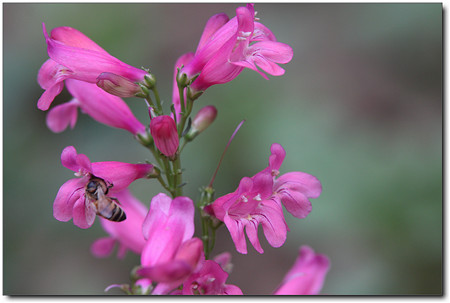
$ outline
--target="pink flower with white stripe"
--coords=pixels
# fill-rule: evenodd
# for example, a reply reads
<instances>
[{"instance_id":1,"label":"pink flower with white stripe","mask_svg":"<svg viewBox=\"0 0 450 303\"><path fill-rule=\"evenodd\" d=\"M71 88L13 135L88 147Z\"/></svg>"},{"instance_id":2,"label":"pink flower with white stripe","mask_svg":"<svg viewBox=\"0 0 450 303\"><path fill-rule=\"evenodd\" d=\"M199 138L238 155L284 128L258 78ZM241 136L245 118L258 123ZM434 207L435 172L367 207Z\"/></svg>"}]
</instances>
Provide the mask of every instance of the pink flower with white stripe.
<instances>
[{"instance_id":1,"label":"pink flower with white stripe","mask_svg":"<svg viewBox=\"0 0 450 303\"><path fill-rule=\"evenodd\" d=\"M268 167L250 178L245 176L240 182L238 189L234 192L218 198L211 204L205 207L205 211L213 215L226 224L238 252L246 254L247 250L244 229L251 243L258 252L263 253L263 249L260 245L257 232L259 224L261 224L266 238L272 247L279 247L284 244L288 228L283 215L282 204L294 217L304 218L311 212L310 198L317 198L321 192L321 185L317 177L301 172L291 172L283 175L277 179L280 167L285 157L285 152L281 145L274 143L271 147L271 154Z\"/></svg>"},{"instance_id":2,"label":"pink flower with white stripe","mask_svg":"<svg viewBox=\"0 0 450 303\"><path fill-rule=\"evenodd\" d=\"M274 293L276 295L318 295L323 285L327 273L330 267L330 262L327 256L320 254L316 254L313 249L308 246L302 246L299 251L299 254L293 266L286 275L278 288Z\"/></svg>"},{"instance_id":3,"label":"pink flower with white stripe","mask_svg":"<svg viewBox=\"0 0 450 303\"><path fill-rule=\"evenodd\" d=\"M198 78L191 85L192 91L203 91L212 85L226 83L237 77L244 68L249 68L261 74L265 79L269 78L262 72L258 68L271 75L278 76L284 74L284 70L277 65L287 63L292 59L293 53L292 49L289 45L278 42L273 34L267 27L256 21L253 4L249 4L245 7L236 8L236 16L228 21L228 17L224 14L218 14L210 18L206 25L194 57L182 70L190 79L199 74Z\"/></svg>"},{"instance_id":4,"label":"pink flower with white stripe","mask_svg":"<svg viewBox=\"0 0 450 303\"><path fill-rule=\"evenodd\" d=\"M64 80L69 79L74 79L95 84L99 81L98 77L103 73L107 73L101 77L100 85L104 85L107 80L106 87L113 86L115 91L120 91L119 95L124 96L126 90L131 97L137 90L138 86L134 82L142 82L147 72L129 65L108 54L107 52L78 30L68 27L58 27L52 30L49 36L43 23L43 30L47 45L48 54L50 58L44 63L39 71L38 78L38 82L45 91L38 101L38 108L42 110L47 110L55 97L61 92L64 86ZM120 87L125 81L126 83L121 91Z\"/></svg>"},{"instance_id":5,"label":"pink flower with white stripe","mask_svg":"<svg viewBox=\"0 0 450 303\"><path fill-rule=\"evenodd\" d=\"M87 193L87 186L92 182L93 178L100 179L106 188L102 193L106 196L114 198L116 193L126 189L135 180L141 178L146 178L149 174L153 173L153 165L149 164L133 164L113 161L101 162L91 162L87 156L83 154L77 154L76 150L72 145L64 149L61 155L61 162L63 166L73 171L78 178L71 179L64 183L59 190L54 201L53 208L53 214L56 219L60 221L66 222L72 219L74 224L81 228L89 228L93 223L98 212L96 205L89 197Z\"/></svg>"}]
</instances>

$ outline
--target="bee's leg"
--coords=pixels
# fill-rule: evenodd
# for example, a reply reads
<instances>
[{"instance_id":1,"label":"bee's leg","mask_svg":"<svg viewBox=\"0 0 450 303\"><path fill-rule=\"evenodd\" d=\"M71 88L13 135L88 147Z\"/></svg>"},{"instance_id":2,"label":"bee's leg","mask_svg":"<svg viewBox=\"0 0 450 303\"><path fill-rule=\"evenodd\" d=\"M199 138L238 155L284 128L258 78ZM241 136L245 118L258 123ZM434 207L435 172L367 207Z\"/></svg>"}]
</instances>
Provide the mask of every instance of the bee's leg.
<instances>
[{"instance_id":1,"label":"bee's leg","mask_svg":"<svg viewBox=\"0 0 450 303\"><path fill-rule=\"evenodd\" d=\"M120 205L121 203L120 202L117 198L113 197L109 197L110 199L115 201L116 203Z\"/></svg>"}]
</instances>

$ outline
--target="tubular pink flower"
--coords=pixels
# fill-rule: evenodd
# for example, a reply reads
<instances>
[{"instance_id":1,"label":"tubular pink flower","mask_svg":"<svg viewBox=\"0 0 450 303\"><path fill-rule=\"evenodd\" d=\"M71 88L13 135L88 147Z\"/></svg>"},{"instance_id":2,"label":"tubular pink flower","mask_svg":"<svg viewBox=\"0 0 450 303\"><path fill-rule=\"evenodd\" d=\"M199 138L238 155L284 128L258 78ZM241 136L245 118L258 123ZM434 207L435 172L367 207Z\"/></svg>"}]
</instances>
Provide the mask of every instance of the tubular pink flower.
<instances>
[{"instance_id":1,"label":"tubular pink flower","mask_svg":"<svg viewBox=\"0 0 450 303\"><path fill-rule=\"evenodd\" d=\"M282 209L278 201L271 199L273 184L273 180L271 175L266 173L260 173L252 179L247 177L242 179L237 190L233 193L221 197L214 201L206 210L211 210L217 218L225 223L235 244L237 251L243 254L247 253L246 243L244 233L244 227L250 241L256 250L260 253L264 252L259 242L257 230L260 223L263 228L264 234L270 245L274 247L279 247L286 241L287 228Z\"/></svg>"},{"instance_id":2,"label":"tubular pink flower","mask_svg":"<svg viewBox=\"0 0 450 303\"><path fill-rule=\"evenodd\" d=\"M250 178L244 177L241 181L236 191L218 198L211 204L205 207L205 211L213 215L226 224L238 252L245 254L247 253L246 243L244 233L244 228L251 243L258 252L263 253L257 235L257 226L262 223L264 233L270 245L276 248L284 244L288 229L283 214L282 203L287 211L297 218L304 218L311 212L311 205L310 198L317 198L321 192L321 185L319 180L314 176L301 172L293 172L287 173L278 178L280 168L285 157L285 151L280 144L274 143L271 147L271 154L268 167Z\"/></svg>"},{"instance_id":3,"label":"tubular pink flower","mask_svg":"<svg viewBox=\"0 0 450 303\"><path fill-rule=\"evenodd\" d=\"M88 228L93 224L96 214L96 208L94 204L86 195L86 186L92 177L103 179L110 187L107 195L117 193L127 188L134 180L145 177L153 171L153 165L149 164L133 164L113 161L105 162L95 162L91 163L88 157L83 154L77 154L76 150L72 145L64 149L61 155L61 163L67 168L75 172L75 175L80 178L71 179L64 183L59 190L54 201L53 208L53 215L57 220L66 222L73 218L74 224L81 228Z\"/></svg>"},{"instance_id":4,"label":"tubular pink flower","mask_svg":"<svg viewBox=\"0 0 450 303\"><path fill-rule=\"evenodd\" d=\"M182 293L184 295L241 295L243 294L239 287L232 285L228 285L224 283L228 277L228 273L223 270L220 265L215 262L211 260L206 260L202 265L201 269L195 273L190 276L183 284L183 288Z\"/></svg>"},{"instance_id":5,"label":"tubular pink flower","mask_svg":"<svg viewBox=\"0 0 450 303\"><path fill-rule=\"evenodd\" d=\"M43 30L47 45L48 54L51 59L46 62L41 68L38 75L38 81L42 88L46 90L38 101L38 108L42 110L47 110L52 102L55 96L60 93L63 87L63 81L70 78L91 83L97 83L97 77L101 74L105 72L111 73L123 77L132 82L142 82L147 72L124 63L109 54L89 38L74 28L66 27L60 27L53 29L49 37L43 23Z\"/></svg>"},{"instance_id":6,"label":"tubular pink flower","mask_svg":"<svg viewBox=\"0 0 450 303\"><path fill-rule=\"evenodd\" d=\"M319 294L330 266L330 262L327 256L320 254L315 254L314 250L308 246L302 246L299 251L299 254L293 266L286 275L278 289L273 293L276 295L315 295Z\"/></svg>"},{"instance_id":7,"label":"tubular pink flower","mask_svg":"<svg viewBox=\"0 0 450 303\"><path fill-rule=\"evenodd\" d=\"M127 219L121 222L112 222L103 218L100 219L103 229L109 234L109 237L97 239L91 246L91 252L97 257L106 257L111 253L115 243L119 243L118 255L117 253L118 258L123 258L128 250L130 250L137 254L141 253L145 244L145 240L142 233L142 224L148 212L147 208L126 189L115 194L115 198L119 199L121 208L126 212Z\"/></svg>"},{"instance_id":8,"label":"tubular pink flower","mask_svg":"<svg viewBox=\"0 0 450 303\"><path fill-rule=\"evenodd\" d=\"M138 270L138 274L144 277L159 283L152 294L166 294L179 285L196 269L197 265L201 260L203 256L203 244L201 240L197 238L192 238L194 231L194 206L192 200L186 197L178 197L173 200L165 194L161 193L152 199L149 212L142 226L143 233L147 241L141 255L141 260L142 268Z\"/></svg>"},{"instance_id":9,"label":"tubular pink flower","mask_svg":"<svg viewBox=\"0 0 450 303\"><path fill-rule=\"evenodd\" d=\"M174 156L177 151L179 145L179 141L177 129L175 122L172 117L166 115L162 115L156 117L151 120L150 125L150 131L153 138L156 146L162 154L168 157Z\"/></svg>"},{"instance_id":10,"label":"tubular pink flower","mask_svg":"<svg viewBox=\"0 0 450 303\"><path fill-rule=\"evenodd\" d=\"M259 71L258 67L267 73L276 76L284 74L284 70L277 65L287 63L292 59L293 53L292 48L286 44L278 42L272 32L259 22L255 22L254 6L250 4L245 7L236 8L236 16L227 22L228 18L223 13L211 17L207 24L194 57L182 70L190 79L196 75L200 74L190 87L195 91L203 91L212 85L225 83L235 79L244 68L250 68L261 74L264 78L268 79L264 73Z\"/></svg>"},{"instance_id":11,"label":"tubular pink flower","mask_svg":"<svg viewBox=\"0 0 450 303\"><path fill-rule=\"evenodd\" d=\"M47 116L47 126L54 132L62 132L67 126L74 127L77 119L77 109L80 108L83 113L87 114L97 121L106 125L126 130L135 135L139 133L145 134L145 126L139 122L125 102L120 98L112 95L99 88L94 84L67 78L66 83L67 88L74 98L70 102L58 105L51 109Z\"/></svg>"}]
</instances>

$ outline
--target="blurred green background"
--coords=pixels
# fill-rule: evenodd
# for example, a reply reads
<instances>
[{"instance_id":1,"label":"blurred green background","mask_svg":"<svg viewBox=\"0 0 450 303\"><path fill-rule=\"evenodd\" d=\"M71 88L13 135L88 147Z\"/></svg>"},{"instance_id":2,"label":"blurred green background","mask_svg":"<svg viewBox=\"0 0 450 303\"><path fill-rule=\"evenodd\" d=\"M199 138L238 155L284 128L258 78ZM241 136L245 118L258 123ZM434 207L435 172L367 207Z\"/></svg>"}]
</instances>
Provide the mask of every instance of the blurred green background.
<instances>
[{"instance_id":1,"label":"blurred green background","mask_svg":"<svg viewBox=\"0 0 450 303\"><path fill-rule=\"evenodd\" d=\"M294 59L286 66L286 75L267 80L247 69L231 83L211 87L196 103L194 113L204 105L215 105L219 112L216 122L192 144L186 147L182 159L186 182L185 193L194 199L199 197L198 187L207 184L230 135L241 119L247 120L229 149L215 182L217 196L233 191L243 176L250 176L267 166L270 146L274 141L282 144L288 154L280 172L303 171L317 176L322 181L323 193L318 199L312 200L313 210L306 219L299 220L286 213L287 222L291 230L284 246L274 249L260 236L265 253L260 255L250 246L248 256L236 253L227 230L219 231L215 253L229 251L233 253L234 269L227 282L239 286L245 294L271 294L296 259L299 246L306 244L330 257L332 266L322 290L324 294L361 295L442 294L442 4L257 4L258 18L274 32L279 41L290 44L294 50ZM37 71L47 58L41 23L45 22L48 30L60 26L71 26L83 32L114 56L136 67L149 66L158 79L159 90L167 109L170 104L173 63L182 54L195 49L205 22L213 13L224 12L233 17L237 4L15 4L5 3L3 7L3 157L3 232L3 294L102 294L105 287L114 283L128 283L130 269L139 263L139 257L129 252L124 260L117 260L114 255L106 259L97 259L90 254L89 247L94 240L105 235L98 221L88 230L79 229L71 223L58 222L52 215L52 205L58 188L74 174L60 164L60 154L64 147L73 145L93 161L109 161L138 162L153 158L126 132L99 124L86 115L80 115L75 129L55 135L45 127L45 113L37 109L36 104L42 90L36 82ZM153 181L138 180L130 188L148 206L151 197L162 189ZM146 125L149 121L143 100L130 98L127 102L137 117ZM70 100L69 94L65 91L56 98L54 105ZM121 294L115 289L106 294Z\"/></svg>"}]
</instances>

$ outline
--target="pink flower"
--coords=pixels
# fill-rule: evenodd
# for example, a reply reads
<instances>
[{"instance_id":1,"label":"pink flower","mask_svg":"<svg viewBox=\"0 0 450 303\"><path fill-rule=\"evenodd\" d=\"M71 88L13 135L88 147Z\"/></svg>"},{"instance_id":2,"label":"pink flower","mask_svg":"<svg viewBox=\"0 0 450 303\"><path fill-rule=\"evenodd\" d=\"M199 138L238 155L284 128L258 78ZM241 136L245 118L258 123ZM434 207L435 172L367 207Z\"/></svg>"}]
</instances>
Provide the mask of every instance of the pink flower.
<instances>
[{"instance_id":1,"label":"pink flower","mask_svg":"<svg viewBox=\"0 0 450 303\"><path fill-rule=\"evenodd\" d=\"M179 145L179 141L177 129L175 122L172 117L166 115L162 115L153 118L150 123L150 131L153 138L156 146L162 154L168 157L174 156L177 151Z\"/></svg>"},{"instance_id":2,"label":"pink flower","mask_svg":"<svg viewBox=\"0 0 450 303\"><path fill-rule=\"evenodd\" d=\"M145 240L142 233L142 225L148 211L147 208L126 189L115 194L115 196L120 202L120 206L126 214L127 218L125 221L119 222L113 222L100 217L100 221L104 229L109 235L109 237L101 238L97 240L92 244L91 249L92 253L97 257L107 257L111 252L117 242L120 245L117 254L118 258L123 258L128 250L130 250L137 254L141 253L145 244Z\"/></svg>"},{"instance_id":3,"label":"pink flower","mask_svg":"<svg viewBox=\"0 0 450 303\"><path fill-rule=\"evenodd\" d=\"M315 295L319 294L330 266L329 260L327 256L320 254L315 254L313 249L308 246L302 246L299 251L299 254L295 263L286 275L278 289L273 293L276 295Z\"/></svg>"},{"instance_id":4,"label":"pink flower","mask_svg":"<svg viewBox=\"0 0 450 303\"><path fill-rule=\"evenodd\" d=\"M270 30L260 23L255 21L254 5L250 4L245 7L236 8L236 16L228 21L227 15L219 14L210 18L206 25L194 58L182 70L189 78L193 78L196 74L201 74L191 85L192 91L203 91L212 85L225 83L234 79L245 68L250 68L261 74L264 78L268 79L264 73L259 71L258 67L267 73L277 76L284 74L284 70L277 63L286 64L292 59L293 52L291 47L283 43L277 42L275 37Z\"/></svg>"},{"instance_id":5,"label":"pink flower","mask_svg":"<svg viewBox=\"0 0 450 303\"><path fill-rule=\"evenodd\" d=\"M228 273L224 271L220 265L215 262L211 260L206 260L202 265L201 269L196 272L189 277L183 284L183 288L182 293L184 295L241 295L243 294L240 288L234 285L225 284L225 282L228 277Z\"/></svg>"},{"instance_id":6,"label":"pink flower","mask_svg":"<svg viewBox=\"0 0 450 303\"><path fill-rule=\"evenodd\" d=\"M38 102L38 108L42 110L47 110L55 97L62 91L63 85L63 81L67 79L74 79L96 84L101 73L108 73L115 74L124 78L130 82L142 82L147 72L124 63L109 54L89 38L74 28L66 27L60 27L53 29L49 37L43 23L43 30L47 45L47 49L50 59L45 62L41 68L38 75L38 81L40 85L45 91L40 98Z\"/></svg>"},{"instance_id":7,"label":"pink flower","mask_svg":"<svg viewBox=\"0 0 450 303\"><path fill-rule=\"evenodd\" d=\"M57 194L53 206L53 214L56 219L60 221L66 222L73 218L74 224L81 228L88 228L93 224L96 214L102 212L97 209L96 202L88 193L88 185L93 189L97 188L96 192L99 198L101 196L110 199L115 198L114 194L126 189L134 180L145 177L153 171L153 165L149 164L133 164L113 161L105 162L91 162L87 156L83 154L78 154L73 146L69 146L64 149L61 155L61 163L67 168L73 171L78 178L70 179L62 185Z\"/></svg>"},{"instance_id":8,"label":"pink flower","mask_svg":"<svg viewBox=\"0 0 450 303\"><path fill-rule=\"evenodd\" d=\"M267 173L261 173L253 178L244 177L241 181L238 188L235 192L228 194L217 199L210 205L205 210L213 213L218 219L224 222L228 229L238 252L245 254L247 253L247 247L244 232L244 228L249 239L256 250L261 253L264 252L259 242L258 235L258 226L261 224L266 238L271 246L275 247L279 247L286 241L287 227L284 218L283 211L279 202L272 198L273 179L271 175Z\"/></svg>"},{"instance_id":9,"label":"pink flower","mask_svg":"<svg viewBox=\"0 0 450 303\"><path fill-rule=\"evenodd\" d=\"M73 128L77 119L78 107L82 112L87 114L97 121L112 127L120 128L126 130L135 135L139 133L144 135L145 131L145 126L137 120L125 102L120 98L112 95L104 91L95 85L90 83L72 79L66 79L66 84L67 88L74 98L70 101L56 106L51 109L47 115L47 125L49 129L56 133L61 132L69 126Z\"/></svg>"},{"instance_id":10,"label":"pink flower","mask_svg":"<svg viewBox=\"0 0 450 303\"><path fill-rule=\"evenodd\" d=\"M246 254L247 252L244 229L251 243L258 252L263 253L258 239L257 228L261 223L265 235L270 245L274 247L279 247L284 244L288 228L285 221L282 208L282 203L290 213L298 218L304 218L311 212L311 205L310 198L317 198L321 192L321 185L317 177L301 172L293 172L287 173L278 178L280 168L286 153L280 144L274 143L271 147L271 155L269 159L269 166L251 178L245 176L241 181L236 191L216 199L213 203L205 207L205 211L213 215L226 224L238 252Z\"/></svg>"},{"instance_id":11,"label":"pink flower","mask_svg":"<svg viewBox=\"0 0 450 303\"><path fill-rule=\"evenodd\" d=\"M194 206L192 200L186 197L178 197L173 200L165 194L161 193L152 199L149 212L143 223L143 233L147 241L141 255L141 260L142 268L138 270L138 274L153 281L159 282L152 294L166 294L181 284L196 268L203 256L203 244L201 240L197 238L192 238L194 231Z\"/></svg>"}]
</instances>

